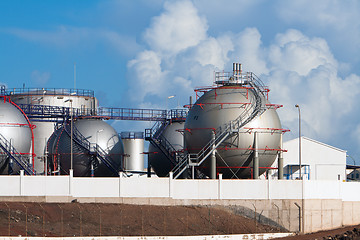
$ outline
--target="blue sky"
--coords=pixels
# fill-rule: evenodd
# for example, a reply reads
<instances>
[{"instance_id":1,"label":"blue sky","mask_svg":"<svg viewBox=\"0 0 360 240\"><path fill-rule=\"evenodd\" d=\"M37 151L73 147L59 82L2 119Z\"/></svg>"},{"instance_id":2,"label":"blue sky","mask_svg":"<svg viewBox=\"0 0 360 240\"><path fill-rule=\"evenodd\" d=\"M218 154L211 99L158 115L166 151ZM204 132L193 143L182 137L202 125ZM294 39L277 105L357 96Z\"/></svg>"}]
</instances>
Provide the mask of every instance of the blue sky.
<instances>
[{"instance_id":1,"label":"blue sky","mask_svg":"<svg viewBox=\"0 0 360 240\"><path fill-rule=\"evenodd\" d=\"M72 88L74 63L77 67L77 88L93 89L102 106L145 108L165 108L167 96L173 95L177 97L168 100L168 106L173 108L187 103L194 87L213 84L213 71L231 70L232 62L241 62L245 70L255 72L271 89L270 101L274 103L283 104L284 108L278 110L284 128L288 128L292 131L286 134L285 139L297 137L297 111L293 105L300 104L302 112L304 135L345 150L360 163L360 105L360 3L355 0L342 1L338 0L276 0L272 1L258 0L185 0L173 1L153 0L121 1L110 0L96 1L33 1L5 0L0 2L0 82L10 87L37 87ZM111 123L118 131L131 130L142 130L152 123L136 123L119 121Z\"/></svg>"}]
</instances>

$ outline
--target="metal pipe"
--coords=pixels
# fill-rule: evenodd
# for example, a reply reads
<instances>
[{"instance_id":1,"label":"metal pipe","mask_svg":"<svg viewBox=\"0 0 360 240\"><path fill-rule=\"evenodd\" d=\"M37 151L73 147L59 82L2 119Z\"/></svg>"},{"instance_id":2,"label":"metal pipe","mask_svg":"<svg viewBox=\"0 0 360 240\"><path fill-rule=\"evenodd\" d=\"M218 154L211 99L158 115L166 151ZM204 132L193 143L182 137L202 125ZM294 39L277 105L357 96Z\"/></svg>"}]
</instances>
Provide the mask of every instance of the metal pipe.
<instances>
[{"instance_id":1,"label":"metal pipe","mask_svg":"<svg viewBox=\"0 0 360 240\"><path fill-rule=\"evenodd\" d=\"M215 150L216 152L215 145L215 131L212 131L212 139L214 143L213 142L212 151L211 157L210 178L212 179L216 179L216 155L214 154L216 154Z\"/></svg>"},{"instance_id":2,"label":"metal pipe","mask_svg":"<svg viewBox=\"0 0 360 240\"><path fill-rule=\"evenodd\" d=\"M300 181L302 178L302 173L301 168L302 170L301 153L301 113L300 108L298 104L296 104L295 107L298 108L299 122L299 177Z\"/></svg>"},{"instance_id":3,"label":"metal pipe","mask_svg":"<svg viewBox=\"0 0 360 240\"><path fill-rule=\"evenodd\" d=\"M254 132L254 152L253 167L254 171L253 169L253 178L255 179L259 179L259 164L258 147L258 139L257 132Z\"/></svg>"},{"instance_id":4,"label":"metal pipe","mask_svg":"<svg viewBox=\"0 0 360 240\"><path fill-rule=\"evenodd\" d=\"M281 132L280 139L280 151L278 153L278 179L283 179L283 169L284 165L283 160L283 150L282 152L283 146L283 136Z\"/></svg>"}]
</instances>

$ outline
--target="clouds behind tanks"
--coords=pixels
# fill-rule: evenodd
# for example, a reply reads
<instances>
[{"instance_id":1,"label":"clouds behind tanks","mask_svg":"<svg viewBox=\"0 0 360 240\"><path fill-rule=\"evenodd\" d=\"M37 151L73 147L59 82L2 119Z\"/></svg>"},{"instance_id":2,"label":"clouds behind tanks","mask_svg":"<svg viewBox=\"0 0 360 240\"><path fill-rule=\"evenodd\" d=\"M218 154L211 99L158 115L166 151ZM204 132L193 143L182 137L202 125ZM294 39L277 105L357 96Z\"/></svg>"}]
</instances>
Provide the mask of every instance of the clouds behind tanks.
<instances>
[{"instance_id":1,"label":"clouds behind tanks","mask_svg":"<svg viewBox=\"0 0 360 240\"><path fill-rule=\"evenodd\" d=\"M192 88L205 85L211 85L213 80L213 71L224 70L231 70L232 62L241 62L245 70L252 71L261 77L272 89L270 97L272 102L283 104L285 108L278 110L283 126L291 129L292 133L288 134L288 138L297 137L298 112L294 107L295 103L301 105L304 134L324 142L346 149L354 143L360 144L359 137L353 132L357 129L360 133L359 117L357 113L359 109L357 101L360 95L360 76L351 73L340 78L339 67L345 65L336 59L325 38L314 36L308 36L300 30L290 28L278 33L266 44L262 42L261 32L255 27L242 29L238 32L227 31L212 35L207 29L211 28L205 15L201 15L196 7L203 4L199 1L192 2L185 0L165 2L163 11L160 15L153 18L149 26L144 32L144 40L147 44L147 49L137 55L135 59L129 61L128 67L132 77L128 79L133 82L137 82L131 92L138 90L137 101L141 103L154 100L162 101L164 107L166 97L176 93L181 102L186 102ZM330 12L325 16L315 16L320 22L321 27L327 24L324 18L336 18L337 11ZM286 19L284 7L279 10L281 18ZM292 11L296 4L288 6ZM297 20L289 17L289 22ZM307 22L302 17L299 22Z\"/></svg>"},{"instance_id":2,"label":"clouds behind tanks","mask_svg":"<svg viewBox=\"0 0 360 240\"><path fill-rule=\"evenodd\" d=\"M0 34L6 46L15 45L2 49L6 57L0 58L0 66L7 68L0 76L15 83L6 83L12 87L21 86L25 78L31 79L34 85L44 84L48 87L72 87L73 63L77 62L78 76L77 85L107 94L108 106L129 107L164 108L167 104L172 107L188 103L188 97L193 94L193 87L213 84L213 71L231 70L233 62L242 62L244 70L255 72L271 89L270 96L271 102L285 105L279 112L283 126L292 129L285 136L292 138L297 136L297 104L301 105L304 134L316 139L347 150L360 161L360 150L356 149L360 142L359 106L360 86L360 7L358 1L324 0L276 0L272 1L260 0L183 0L171 1L155 0L121 1L109 0L105 1L65 1L53 7L54 11L50 14L46 3L36 5L32 4L19 10L19 15L0 13ZM17 13L17 6L6 7L11 3L0 2L0 9L7 9L12 13ZM119 132L129 127L128 123L117 122ZM10 77L3 75L7 71L12 73ZM68 69L65 76L64 71L65 62ZM171 94L177 97L166 100ZM86 84L81 85L82 78Z\"/></svg>"}]
</instances>

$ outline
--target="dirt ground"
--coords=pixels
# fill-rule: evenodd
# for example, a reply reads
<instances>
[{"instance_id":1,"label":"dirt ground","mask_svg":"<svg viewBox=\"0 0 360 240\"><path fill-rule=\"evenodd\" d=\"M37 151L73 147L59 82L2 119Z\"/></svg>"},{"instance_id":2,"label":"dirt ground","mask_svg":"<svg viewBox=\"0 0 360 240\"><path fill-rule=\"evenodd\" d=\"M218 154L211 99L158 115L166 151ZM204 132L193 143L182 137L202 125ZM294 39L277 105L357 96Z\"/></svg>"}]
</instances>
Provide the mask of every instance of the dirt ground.
<instances>
[{"instance_id":1,"label":"dirt ground","mask_svg":"<svg viewBox=\"0 0 360 240\"><path fill-rule=\"evenodd\" d=\"M352 226L326 231L322 231L314 233L302 235L298 235L289 237L281 238L277 238L280 240L312 240L316 239L343 240L360 240L360 225L355 225L357 226Z\"/></svg>"},{"instance_id":2,"label":"dirt ground","mask_svg":"<svg viewBox=\"0 0 360 240\"><path fill-rule=\"evenodd\" d=\"M174 235L202 235L225 234L279 232L277 228L257 224L253 219L249 219L235 214L228 210L211 207L213 208L194 206L159 206L137 205L113 204L97 204L63 203L59 204L53 203L30 203L0 202L0 235L3 236L68 236L151 236Z\"/></svg>"},{"instance_id":3,"label":"dirt ground","mask_svg":"<svg viewBox=\"0 0 360 240\"><path fill-rule=\"evenodd\" d=\"M256 233L277 232L281 231L275 227L258 224L253 220L237 215L230 211L222 208L193 206L158 206L115 204L99 204L91 203L87 204L73 203L38 203L0 202L0 236L61 236L155 236L178 235L204 235L227 234ZM360 239L360 225L325 231L310 234L281 238L283 240L328 239Z\"/></svg>"}]
</instances>

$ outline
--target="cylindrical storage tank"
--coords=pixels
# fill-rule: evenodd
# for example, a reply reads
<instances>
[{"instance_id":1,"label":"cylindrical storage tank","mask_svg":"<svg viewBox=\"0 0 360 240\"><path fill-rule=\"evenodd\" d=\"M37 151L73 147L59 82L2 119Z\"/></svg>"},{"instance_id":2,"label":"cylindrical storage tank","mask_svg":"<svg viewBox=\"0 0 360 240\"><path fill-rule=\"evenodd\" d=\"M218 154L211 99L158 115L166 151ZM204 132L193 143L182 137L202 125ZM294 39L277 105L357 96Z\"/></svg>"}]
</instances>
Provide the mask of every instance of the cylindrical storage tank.
<instances>
[{"instance_id":1,"label":"cylindrical storage tank","mask_svg":"<svg viewBox=\"0 0 360 240\"><path fill-rule=\"evenodd\" d=\"M258 145L257 149L259 156L260 176L266 169L266 167L270 167L276 158L277 150L280 145L281 124L275 109L269 107L266 111L252 120L240 129L237 134L233 134L220 144L216 151L216 159L217 173L222 173L224 178L250 178L252 175L253 157L255 148L254 133L257 132ZM221 86L206 92L199 98L190 110L186 120L184 135L186 148L191 153L197 153L211 141L213 130L217 135L224 129L226 124L241 117L242 121L246 120L254 110L256 98L252 89L241 85L232 85L230 86ZM201 171L210 176L210 156L200 167ZM270 106L266 98L262 96L262 101Z\"/></svg>"},{"instance_id":2,"label":"cylindrical storage tank","mask_svg":"<svg viewBox=\"0 0 360 240\"><path fill-rule=\"evenodd\" d=\"M124 147L124 166L123 166L125 171L144 171L144 133L142 132L121 132L121 137Z\"/></svg>"},{"instance_id":3,"label":"cylindrical storage tank","mask_svg":"<svg viewBox=\"0 0 360 240\"><path fill-rule=\"evenodd\" d=\"M148 156L150 165L159 177L163 177L167 176L170 171L175 167L162 151L156 146L151 143L149 145L149 154ZM157 130L162 132L161 134L173 147L176 151L184 151L184 140L183 136L181 132L184 128L184 121L171 121L164 129L160 128L161 129Z\"/></svg>"},{"instance_id":4,"label":"cylindrical storage tank","mask_svg":"<svg viewBox=\"0 0 360 240\"><path fill-rule=\"evenodd\" d=\"M75 108L75 111L79 111L88 115L94 115L98 104L97 100L94 96L94 92L92 90L72 89L60 89L38 88L15 88L8 90L11 97L12 101L18 104L45 105L44 106ZM33 117L30 119L32 124L37 126L34 130L34 152L36 156L34 160L34 167L38 175L39 174L44 174L45 166L46 144L53 132L54 132L55 122L62 121L62 118L52 117L43 118L37 117Z\"/></svg>"},{"instance_id":5,"label":"cylindrical storage tank","mask_svg":"<svg viewBox=\"0 0 360 240\"><path fill-rule=\"evenodd\" d=\"M111 126L102 120L94 119L81 119L73 122L73 166L74 176L92 176L91 165L93 164L95 176L116 176L121 169L122 165L124 151L122 142L117 133ZM48 142L49 164L52 172L56 174L59 170L62 175L69 174L69 170L71 166L71 123L67 123L53 133ZM109 168L106 163L100 158L96 156L102 152L105 152L107 161L111 163L112 168ZM101 152L96 152L96 145L100 146Z\"/></svg>"},{"instance_id":6,"label":"cylindrical storage tank","mask_svg":"<svg viewBox=\"0 0 360 240\"><path fill-rule=\"evenodd\" d=\"M5 147L10 145L15 148L16 151L24 156L28 155L31 164L31 159L30 155L31 149L31 141L32 139L31 126L22 112L15 106L12 103L6 102L2 99L0 99L0 139L0 144ZM0 150L0 174L9 174L9 164L11 160L2 148ZM12 173L15 174L19 172L20 168L15 162L12 162Z\"/></svg>"}]
</instances>

